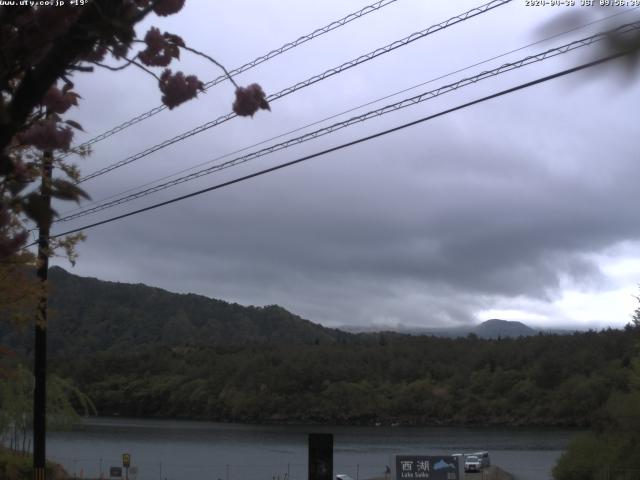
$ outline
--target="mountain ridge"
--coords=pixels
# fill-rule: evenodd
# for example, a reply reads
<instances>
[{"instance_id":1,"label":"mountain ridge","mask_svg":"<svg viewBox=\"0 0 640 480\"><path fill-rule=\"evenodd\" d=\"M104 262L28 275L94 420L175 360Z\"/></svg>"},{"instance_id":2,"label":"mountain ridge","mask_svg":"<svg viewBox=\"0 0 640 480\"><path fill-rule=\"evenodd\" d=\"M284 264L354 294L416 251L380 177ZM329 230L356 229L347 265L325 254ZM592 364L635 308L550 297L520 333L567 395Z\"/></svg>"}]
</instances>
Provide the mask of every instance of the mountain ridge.
<instances>
[{"instance_id":1,"label":"mountain ridge","mask_svg":"<svg viewBox=\"0 0 640 480\"><path fill-rule=\"evenodd\" d=\"M49 348L52 354L76 354L100 351L129 351L141 347L170 346L184 344L199 344L216 346L257 344L274 342L304 344L344 342L350 340L353 334L326 327L304 319L277 305L258 306L245 306L191 293L176 293L143 284L134 284L106 281L91 277L79 277L59 267L52 267L49 271L50 292L49 299ZM31 343L9 327L0 323L0 339L11 345L22 344L28 349Z\"/></svg>"},{"instance_id":2,"label":"mountain ridge","mask_svg":"<svg viewBox=\"0 0 640 480\"><path fill-rule=\"evenodd\" d=\"M144 284L107 281L92 277L84 277L73 274L60 267L52 267L48 273L51 289L49 301L50 310L49 347L52 354L74 355L102 351L114 351L129 352L135 349L160 346L195 345L218 346L264 344L284 345L342 343L354 344L376 342L382 334L395 336L422 335L453 338L473 334L483 339L515 337L535 335L537 331L520 322L492 319L475 326L446 329L415 328L395 331L367 329L363 331L355 327L329 328L296 315L278 305L256 306L245 306L193 293L177 293ZM21 345L26 352L33 346L29 332L21 334L0 323L0 340L9 345Z\"/></svg>"},{"instance_id":3,"label":"mountain ridge","mask_svg":"<svg viewBox=\"0 0 640 480\"><path fill-rule=\"evenodd\" d=\"M496 319L489 319L475 325L433 328L402 325L392 326L381 325L370 327L366 327L342 325L335 328L354 333L377 333L390 331L401 334L416 335L418 336L423 335L450 338L462 337L472 334L485 339L510 338L516 338L522 336L528 336L540 334L571 334L577 330L563 329L546 329L531 327L520 321Z\"/></svg>"}]
</instances>

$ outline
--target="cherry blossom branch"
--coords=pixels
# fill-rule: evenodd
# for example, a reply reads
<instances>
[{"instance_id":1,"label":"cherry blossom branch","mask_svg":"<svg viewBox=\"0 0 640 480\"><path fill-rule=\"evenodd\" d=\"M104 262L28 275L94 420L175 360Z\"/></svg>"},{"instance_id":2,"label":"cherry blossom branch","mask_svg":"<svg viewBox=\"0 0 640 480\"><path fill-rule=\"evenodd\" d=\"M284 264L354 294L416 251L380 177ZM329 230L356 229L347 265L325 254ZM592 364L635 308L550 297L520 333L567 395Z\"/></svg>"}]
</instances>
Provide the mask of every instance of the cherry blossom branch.
<instances>
[{"instance_id":1,"label":"cherry blossom branch","mask_svg":"<svg viewBox=\"0 0 640 480\"><path fill-rule=\"evenodd\" d=\"M144 19L156 6L156 4L160 1L158 0L153 0L144 8L137 14L132 18L133 22L137 23Z\"/></svg>"},{"instance_id":2,"label":"cherry blossom branch","mask_svg":"<svg viewBox=\"0 0 640 480\"><path fill-rule=\"evenodd\" d=\"M68 67L68 70L77 71L79 71L85 73L91 73L94 71L93 67L76 65L72 65Z\"/></svg>"},{"instance_id":3,"label":"cherry blossom branch","mask_svg":"<svg viewBox=\"0 0 640 480\"><path fill-rule=\"evenodd\" d=\"M126 63L120 66L116 67L109 66L105 64L99 64L99 62L92 62L94 63L101 67L106 68L112 71L117 71L122 70L126 68L132 64L138 57L138 53L132 58L130 59L126 57L122 57L126 60ZM113 53L112 49L107 49L107 50L113 54Z\"/></svg>"},{"instance_id":4,"label":"cherry blossom branch","mask_svg":"<svg viewBox=\"0 0 640 480\"><path fill-rule=\"evenodd\" d=\"M122 70L126 68L132 64L132 63L131 59L124 64L120 66L116 67L101 63L96 61L92 62L94 65L107 69L111 71L118 71Z\"/></svg>"},{"instance_id":5,"label":"cherry blossom branch","mask_svg":"<svg viewBox=\"0 0 640 480\"><path fill-rule=\"evenodd\" d=\"M191 47L173 42L169 41L169 43L178 47L184 49L193 53L207 59L219 67L224 72L227 77L236 88L239 88L238 84L235 81L231 75L223 65L210 56Z\"/></svg>"},{"instance_id":6,"label":"cherry blossom branch","mask_svg":"<svg viewBox=\"0 0 640 480\"><path fill-rule=\"evenodd\" d=\"M123 69L131 65L133 65L141 69L153 77L160 82L160 77L135 60L137 58L137 54L136 56L130 59L126 57L122 57L128 62L123 65L117 67L113 67L99 62L94 61L90 62L100 67L113 71L118 71ZM112 54L113 56L113 51L110 49L108 49Z\"/></svg>"},{"instance_id":7,"label":"cherry blossom branch","mask_svg":"<svg viewBox=\"0 0 640 480\"><path fill-rule=\"evenodd\" d=\"M136 24L145 18L154 8L159 1L160 0L153 0L145 7L136 14L129 19L132 24ZM112 25L119 26L119 23L113 18L105 14L105 13L97 2L94 2L94 5L100 16L108 23Z\"/></svg>"}]
</instances>

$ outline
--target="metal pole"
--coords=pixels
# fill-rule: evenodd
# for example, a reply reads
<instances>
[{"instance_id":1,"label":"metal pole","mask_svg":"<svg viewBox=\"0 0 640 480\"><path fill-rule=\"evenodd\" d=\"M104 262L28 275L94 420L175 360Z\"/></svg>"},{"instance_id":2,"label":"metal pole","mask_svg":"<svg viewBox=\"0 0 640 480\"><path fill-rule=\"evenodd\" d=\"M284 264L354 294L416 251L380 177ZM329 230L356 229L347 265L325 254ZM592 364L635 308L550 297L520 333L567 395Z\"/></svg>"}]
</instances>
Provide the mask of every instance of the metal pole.
<instances>
[{"instance_id":1,"label":"metal pole","mask_svg":"<svg viewBox=\"0 0 640 480\"><path fill-rule=\"evenodd\" d=\"M229 480L229 464L227 464L226 467L226 480Z\"/></svg>"},{"instance_id":2,"label":"metal pole","mask_svg":"<svg viewBox=\"0 0 640 480\"><path fill-rule=\"evenodd\" d=\"M359 480L359 464L357 464L356 476L356 480Z\"/></svg>"},{"instance_id":3,"label":"metal pole","mask_svg":"<svg viewBox=\"0 0 640 480\"><path fill-rule=\"evenodd\" d=\"M39 222L38 261L37 275L42 284L42 291L39 301L35 327L34 365L34 379L35 383L33 411L33 436L34 448L33 463L35 480L45 480L46 454L46 378L47 356L47 289L49 246L49 239L51 220L49 214L51 202L51 185L53 157L52 151L46 151L43 155L41 194L43 206L46 210L44 220Z\"/></svg>"},{"instance_id":4,"label":"metal pole","mask_svg":"<svg viewBox=\"0 0 640 480\"><path fill-rule=\"evenodd\" d=\"M333 434L321 433L309 433L308 454L308 476L309 480L333 480Z\"/></svg>"}]
</instances>

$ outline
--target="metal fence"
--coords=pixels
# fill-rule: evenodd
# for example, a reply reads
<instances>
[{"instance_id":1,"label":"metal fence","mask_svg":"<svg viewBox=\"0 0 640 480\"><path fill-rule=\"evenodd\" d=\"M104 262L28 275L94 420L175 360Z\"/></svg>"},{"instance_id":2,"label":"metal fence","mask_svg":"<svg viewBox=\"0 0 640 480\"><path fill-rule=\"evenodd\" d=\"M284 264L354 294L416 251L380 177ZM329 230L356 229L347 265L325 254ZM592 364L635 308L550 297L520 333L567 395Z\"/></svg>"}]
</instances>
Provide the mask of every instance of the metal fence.
<instances>
[{"instance_id":1,"label":"metal fence","mask_svg":"<svg viewBox=\"0 0 640 480\"><path fill-rule=\"evenodd\" d=\"M59 457L51 459L63 465L69 476L66 480L125 480L128 473L128 480L304 480L308 478L307 462L301 462L299 457L290 462L276 461L269 463L252 463L250 458L243 464L231 463L227 464L217 463L205 464L182 463L178 461L141 461L132 464L128 472L122 467L122 458L68 458ZM465 480L553 480L551 473L546 469L521 466L517 470L506 472L498 468L485 469L481 472L474 474L467 474ZM355 480L389 480L391 476L384 464L359 463L355 464L334 461L334 474L347 474ZM603 465L597 472L588 469L572 471L572 478L576 480L640 480L640 468L634 469ZM109 474L112 467L121 469L121 477L113 477Z\"/></svg>"},{"instance_id":2,"label":"metal fence","mask_svg":"<svg viewBox=\"0 0 640 480\"><path fill-rule=\"evenodd\" d=\"M122 467L122 458L67 458L57 457L51 459L62 465L69 475L68 480L92 480L96 479L107 480L124 480L128 476L128 480L306 480L308 476L308 465L299 461L283 463L253 464L249 458L246 464L193 464L161 461L153 462L134 462L128 470ZM334 463L334 473L340 473L347 474L355 480L379 479L384 480L385 476L386 465L380 464L346 464ZM114 477L110 475L112 468L121 469L120 477Z\"/></svg>"}]
</instances>

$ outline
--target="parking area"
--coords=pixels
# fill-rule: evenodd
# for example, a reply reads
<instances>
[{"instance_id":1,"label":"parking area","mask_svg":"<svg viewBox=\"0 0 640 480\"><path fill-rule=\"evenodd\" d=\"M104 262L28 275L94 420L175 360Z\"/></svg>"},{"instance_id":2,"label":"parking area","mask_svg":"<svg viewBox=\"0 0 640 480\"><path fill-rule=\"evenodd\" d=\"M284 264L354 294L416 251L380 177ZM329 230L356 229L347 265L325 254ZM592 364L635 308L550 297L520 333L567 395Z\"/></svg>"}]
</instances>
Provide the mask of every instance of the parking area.
<instances>
[{"instance_id":1,"label":"parking area","mask_svg":"<svg viewBox=\"0 0 640 480\"><path fill-rule=\"evenodd\" d=\"M498 467L494 466L491 466L484 469L480 472L472 473L465 473L464 480L514 480L514 477Z\"/></svg>"}]
</instances>

